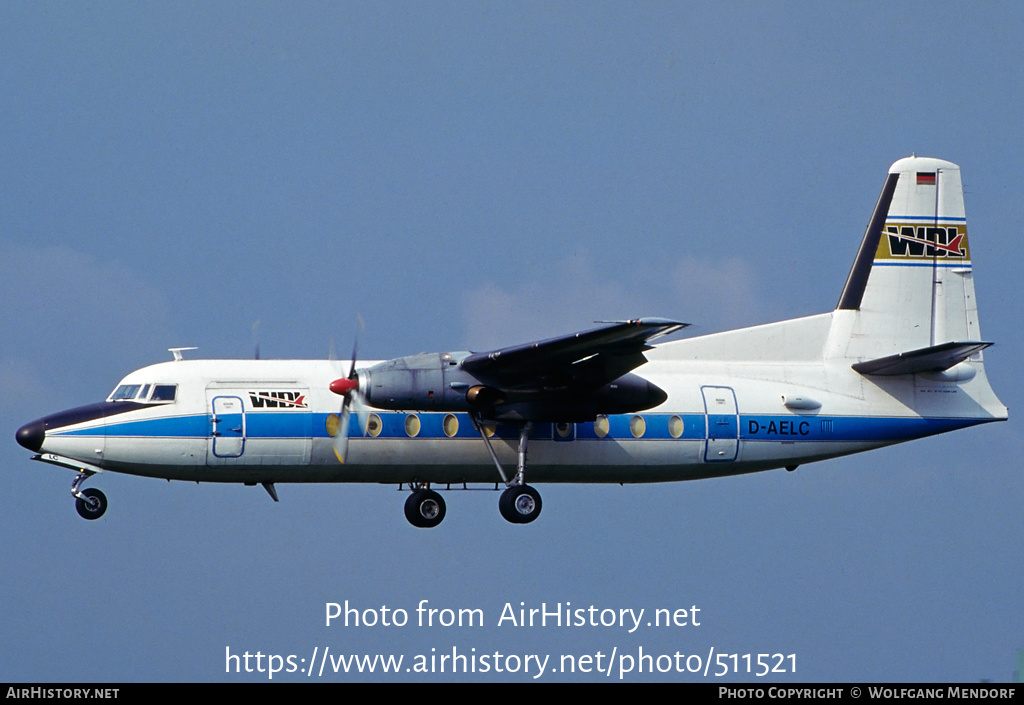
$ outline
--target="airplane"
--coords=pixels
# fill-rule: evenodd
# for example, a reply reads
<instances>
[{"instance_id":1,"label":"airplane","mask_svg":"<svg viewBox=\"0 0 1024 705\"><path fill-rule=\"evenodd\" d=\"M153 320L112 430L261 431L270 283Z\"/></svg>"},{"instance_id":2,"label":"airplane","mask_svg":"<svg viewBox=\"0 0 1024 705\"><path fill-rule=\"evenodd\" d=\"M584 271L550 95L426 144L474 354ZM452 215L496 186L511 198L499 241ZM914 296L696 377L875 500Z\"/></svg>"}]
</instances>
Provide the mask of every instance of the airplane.
<instances>
[{"instance_id":1,"label":"airplane","mask_svg":"<svg viewBox=\"0 0 1024 705\"><path fill-rule=\"evenodd\" d=\"M470 483L504 488L498 499L500 515L513 525L534 522L543 508L535 483L644 483L712 478L796 466L1009 418L986 377L982 351L992 344L981 339L959 166L945 160L911 156L892 164L835 309L826 313L703 336L654 343L688 326L662 317L606 322L594 329L493 351L424 353L382 361L359 361L354 351L347 370L334 360L192 360L173 347L173 360L141 368L122 379L105 401L52 414L20 427L15 438L38 461L76 471L71 490L80 516L96 520L106 512L107 498L98 488L81 489L85 480L105 471L184 481L261 484L276 503L278 483L382 483L408 487L404 516L415 528L437 527L445 517L446 505L439 488L468 489Z\"/></svg>"}]
</instances>

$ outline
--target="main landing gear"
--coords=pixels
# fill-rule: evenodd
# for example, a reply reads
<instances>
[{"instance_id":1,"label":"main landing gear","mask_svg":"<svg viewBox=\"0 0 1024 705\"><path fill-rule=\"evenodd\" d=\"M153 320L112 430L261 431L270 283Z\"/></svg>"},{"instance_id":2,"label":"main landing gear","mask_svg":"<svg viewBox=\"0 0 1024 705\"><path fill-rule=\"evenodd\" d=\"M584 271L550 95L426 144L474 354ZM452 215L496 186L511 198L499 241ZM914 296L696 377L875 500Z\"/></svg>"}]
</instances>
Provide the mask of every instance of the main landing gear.
<instances>
[{"instance_id":1,"label":"main landing gear","mask_svg":"<svg viewBox=\"0 0 1024 705\"><path fill-rule=\"evenodd\" d=\"M415 487L405 502L405 514L408 521L417 528L432 528L441 523L446 513L446 505L440 494L426 487Z\"/></svg>"},{"instance_id":2,"label":"main landing gear","mask_svg":"<svg viewBox=\"0 0 1024 705\"><path fill-rule=\"evenodd\" d=\"M92 488L84 490L79 489L81 484L94 473L82 470L76 477L71 488L71 493L76 499L76 510L81 517L88 520L94 520L99 518L105 513L108 503L104 493L98 489Z\"/></svg>"},{"instance_id":3,"label":"main landing gear","mask_svg":"<svg viewBox=\"0 0 1024 705\"><path fill-rule=\"evenodd\" d=\"M532 422L526 422L520 430L517 470L516 474L511 480L506 477L505 473L494 452L489 439L481 422L477 424L493 460L506 486L499 499L499 511L504 519L513 524L524 524L532 522L539 516L542 506L541 498L538 491L525 483L525 475L528 440L533 427Z\"/></svg>"},{"instance_id":4,"label":"main landing gear","mask_svg":"<svg viewBox=\"0 0 1024 705\"><path fill-rule=\"evenodd\" d=\"M525 484L511 486L502 492L499 501L499 510L503 518L511 523L518 524L530 523L539 516L542 505L541 498L536 489Z\"/></svg>"},{"instance_id":5,"label":"main landing gear","mask_svg":"<svg viewBox=\"0 0 1024 705\"><path fill-rule=\"evenodd\" d=\"M526 524L535 520L541 512L542 502L538 491L525 483L525 471L528 441L533 424L527 421L520 430L517 470L516 475L509 479L497 458L481 419L474 418L474 423L479 431L506 487L499 499L499 512L506 521L515 524ZM446 511L445 503L441 495L430 489L428 484L411 483L412 491L405 503L405 514L408 521L414 526L420 528L431 528L437 526L444 518Z\"/></svg>"}]
</instances>

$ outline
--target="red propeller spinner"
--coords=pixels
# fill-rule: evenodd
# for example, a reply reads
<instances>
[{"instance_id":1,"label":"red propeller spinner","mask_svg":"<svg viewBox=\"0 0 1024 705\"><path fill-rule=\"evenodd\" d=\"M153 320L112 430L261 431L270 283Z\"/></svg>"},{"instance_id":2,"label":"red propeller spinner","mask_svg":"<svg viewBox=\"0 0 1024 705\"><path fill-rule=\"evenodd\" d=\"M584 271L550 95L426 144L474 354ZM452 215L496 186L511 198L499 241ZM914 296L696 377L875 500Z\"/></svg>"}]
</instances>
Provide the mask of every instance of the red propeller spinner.
<instances>
[{"instance_id":1,"label":"red propeller spinner","mask_svg":"<svg viewBox=\"0 0 1024 705\"><path fill-rule=\"evenodd\" d=\"M330 391L341 396L347 396L354 389L358 388L358 380L349 378L340 378L333 381L329 386Z\"/></svg>"}]
</instances>

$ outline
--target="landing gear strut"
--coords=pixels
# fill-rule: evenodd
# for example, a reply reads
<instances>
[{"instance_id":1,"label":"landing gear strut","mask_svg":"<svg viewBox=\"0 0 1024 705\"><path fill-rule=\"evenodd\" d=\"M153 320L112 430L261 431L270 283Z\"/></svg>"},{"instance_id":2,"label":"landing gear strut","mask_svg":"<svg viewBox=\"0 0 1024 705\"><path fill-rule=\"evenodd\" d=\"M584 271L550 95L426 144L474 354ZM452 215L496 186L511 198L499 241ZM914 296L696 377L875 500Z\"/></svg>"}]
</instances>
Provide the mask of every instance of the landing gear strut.
<instances>
[{"instance_id":1,"label":"landing gear strut","mask_svg":"<svg viewBox=\"0 0 1024 705\"><path fill-rule=\"evenodd\" d=\"M517 471L513 478L508 479L492 447L481 419L474 419L491 456L507 488L502 493L499 499L499 510L503 518L511 523L524 524L532 522L539 516L542 506L541 498L539 492L525 483L525 475L528 440L533 427L532 422L526 422L520 430Z\"/></svg>"},{"instance_id":2,"label":"landing gear strut","mask_svg":"<svg viewBox=\"0 0 1024 705\"><path fill-rule=\"evenodd\" d=\"M94 473L82 470L73 482L71 489L72 495L76 497L76 510L83 519L94 520L99 518L105 513L108 503L104 493L98 489L90 488L83 491L79 489L81 484Z\"/></svg>"},{"instance_id":3,"label":"landing gear strut","mask_svg":"<svg viewBox=\"0 0 1024 705\"><path fill-rule=\"evenodd\" d=\"M534 521L541 513L542 503L539 492L525 483L525 475L528 440L533 427L533 422L525 422L520 430L517 469L516 474L510 479L505 472L494 451L482 419L474 416L473 421L481 435L500 475L506 486L499 499L499 512L506 521L515 524L525 524ZM407 520L416 528L431 528L440 524L446 513L445 502L441 495L429 488L429 483L410 482L412 491L405 502L404 510Z\"/></svg>"},{"instance_id":4,"label":"landing gear strut","mask_svg":"<svg viewBox=\"0 0 1024 705\"><path fill-rule=\"evenodd\" d=\"M426 487L416 487L405 501L405 514L408 521L414 526L420 528L432 528L441 523L446 513L446 506L444 500L440 494Z\"/></svg>"}]
</instances>

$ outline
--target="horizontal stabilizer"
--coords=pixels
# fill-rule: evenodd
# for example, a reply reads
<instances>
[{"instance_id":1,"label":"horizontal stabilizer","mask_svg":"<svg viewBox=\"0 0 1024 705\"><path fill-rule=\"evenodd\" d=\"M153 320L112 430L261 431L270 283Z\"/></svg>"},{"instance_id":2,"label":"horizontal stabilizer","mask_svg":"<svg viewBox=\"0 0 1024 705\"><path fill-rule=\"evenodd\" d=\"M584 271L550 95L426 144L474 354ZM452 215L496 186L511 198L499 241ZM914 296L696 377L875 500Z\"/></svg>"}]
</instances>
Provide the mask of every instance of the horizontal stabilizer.
<instances>
[{"instance_id":1,"label":"horizontal stabilizer","mask_svg":"<svg viewBox=\"0 0 1024 705\"><path fill-rule=\"evenodd\" d=\"M969 342L951 342L898 354L852 364L853 369L862 374L870 375L891 376L930 372L940 372L948 369L965 360L976 353L993 344L989 342L967 341Z\"/></svg>"}]
</instances>

